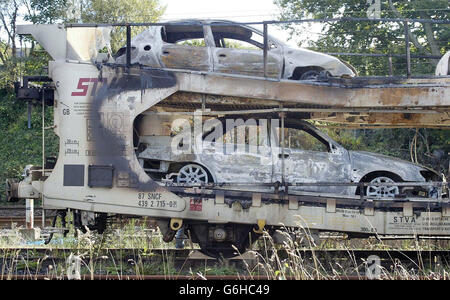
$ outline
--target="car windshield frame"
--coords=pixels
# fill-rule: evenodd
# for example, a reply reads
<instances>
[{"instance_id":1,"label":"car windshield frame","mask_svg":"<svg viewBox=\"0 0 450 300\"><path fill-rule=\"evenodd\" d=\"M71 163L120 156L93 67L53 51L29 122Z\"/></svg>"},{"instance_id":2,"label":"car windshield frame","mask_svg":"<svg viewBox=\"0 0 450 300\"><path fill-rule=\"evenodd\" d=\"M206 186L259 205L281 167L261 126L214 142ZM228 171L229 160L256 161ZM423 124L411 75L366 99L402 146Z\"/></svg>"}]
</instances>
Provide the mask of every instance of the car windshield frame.
<instances>
[{"instance_id":1,"label":"car windshield frame","mask_svg":"<svg viewBox=\"0 0 450 300\"><path fill-rule=\"evenodd\" d=\"M340 149L340 151L346 151L346 149L341 145L326 134L311 124L305 121L301 120L291 119L287 118L285 121L285 128L299 129L303 130L319 140L321 140L328 143L328 153L333 153L335 150ZM309 150L304 150L307 151Z\"/></svg>"},{"instance_id":2,"label":"car windshield frame","mask_svg":"<svg viewBox=\"0 0 450 300\"><path fill-rule=\"evenodd\" d=\"M246 30L248 30L260 36L264 39L264 35L263 32L251 26L246 25L237 23L230 22L226 21L215 20L207 23L207 26L209 26L211 30L209 32L213 35L212 38L215 42L215 39L214 34L212 26L236 27L240 27ZM284 45L286 44L270 35L268 35L268 43L270 44L272 43L277 48L280 46L286 46ZM264 48L264 44L262 44L256 41L249 39L255 43L249 42L251 41L242 40L243 42L247 42L261 49L262 51ZM269 47L269 51L273 48ZM217 47L217 45L214 46ZM219 24L221 25L216 25Z\"/></svg>"}]
</instances>

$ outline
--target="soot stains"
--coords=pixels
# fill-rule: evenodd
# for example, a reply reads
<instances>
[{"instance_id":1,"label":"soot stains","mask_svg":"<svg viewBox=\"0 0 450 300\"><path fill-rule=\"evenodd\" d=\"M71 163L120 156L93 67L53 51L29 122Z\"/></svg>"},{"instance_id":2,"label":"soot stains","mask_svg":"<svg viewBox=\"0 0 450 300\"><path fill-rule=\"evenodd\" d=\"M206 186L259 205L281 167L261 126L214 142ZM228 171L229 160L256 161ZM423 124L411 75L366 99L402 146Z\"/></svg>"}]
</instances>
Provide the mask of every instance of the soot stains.
<instances>
[{"instance_id":1,"label":"soot stains","mask_svg":"<svg viewBox=\"0 0 450 300\"><path fill-rule=\"evenodd\" d=\"M127 136L128 132L132 132L130 126L134 123L130 119L131 108L128 96L120 97L116 97L131 91L141 91L141 96L149 90L173 87L177 83L174 74L165 71L157 70L150 70L134 69L129 74L120 68L116 68L109 72L102 72L107 79L106 83L98 90L92 101L89 130L95 154L92 160L94 165L113 166L116 179L119 173L128 173L130 183L129 187L136 188L143 191L153 190L158 186L154 181L142 182L138 180L139 176L131 167L132 159L126 159L133 156L133 143L127 145ZM115 105L121 109L113 109L107 112L102 110L103 105L113 104L114 101L125 101L124 105Z\"/></svg>"}]
</instances>

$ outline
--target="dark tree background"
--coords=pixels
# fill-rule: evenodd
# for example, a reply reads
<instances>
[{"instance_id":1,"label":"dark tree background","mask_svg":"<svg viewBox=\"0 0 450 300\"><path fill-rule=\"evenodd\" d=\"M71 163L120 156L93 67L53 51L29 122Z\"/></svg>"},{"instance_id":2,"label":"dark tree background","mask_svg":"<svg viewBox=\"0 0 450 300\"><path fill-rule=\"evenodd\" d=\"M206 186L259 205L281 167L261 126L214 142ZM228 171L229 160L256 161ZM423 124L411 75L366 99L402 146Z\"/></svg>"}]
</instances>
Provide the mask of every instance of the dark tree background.
<instances>
[{"instance_id":1,"label":"dark tree background","mask_svg":"<svg viewBox=\"0 0 450 300\"><path fill-rule=\"evenodd\" d=\"M324 52L359 53L405 54L404 27L402 23L390 23L367 21L347 21L345 22L327 22L321 31L317 32L311 24L300 26L286 25L292 35L299 35L306 32L312 38L301 43L304 46ZM370 6L369 1L353 0L346 0L342 1L330 0L273 0L281 9L280 19L285 20L313 18L319 19L328 18L348 17L367 18L367 12ZM410 1L400 0L381 0L381 18L398 18L448 20L450 16L449 0L414 0ZM412 54L439 56L450 50L450 25L410 23L408 28ZM342 58L350 61L357 69L360 75L386 75L388 68L387 58L351 57L347 56ZM412 70L414 74L433 74L438 60L420 59L413 59ZM406 59L393 57L394 74L402 75L406 73Z\"/></svg>"}]
</instances>

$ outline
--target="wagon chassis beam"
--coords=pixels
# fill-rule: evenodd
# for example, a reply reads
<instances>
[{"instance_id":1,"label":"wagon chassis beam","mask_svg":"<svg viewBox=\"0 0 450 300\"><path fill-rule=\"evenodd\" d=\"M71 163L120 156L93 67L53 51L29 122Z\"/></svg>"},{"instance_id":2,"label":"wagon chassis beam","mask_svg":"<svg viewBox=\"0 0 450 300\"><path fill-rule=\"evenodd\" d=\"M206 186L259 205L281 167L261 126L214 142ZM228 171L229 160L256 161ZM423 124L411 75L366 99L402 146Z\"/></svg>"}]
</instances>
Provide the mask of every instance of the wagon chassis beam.
<instances>
[{"instance_id":1,"label":"wagon chassis beam","mask_svg":"<svg viewBox=\"0 0 450 300\"><path fill-rule=\"evenodd\" d=\"M368 216L374 215L375 211L392 212L403 212L403 216L413 216L418 213L423 212L440 212L443 217L450 217L450 202L446 199L417 198L371 199L363 196L359 197L349 197L337 195L321 195L318 193L299 195L286 194L283 192L276 193L264 192L254 192L226 189L209 189L195 188L169 187L168 190L181 197L187 197L194 201L212 201L217 205L221 204L235 209L238 204L237 210L248 210L254 207L259 207L273 204L284 205L292 209L296 210L301 206L306 207L325 208L327 213L336 213L336 209L355 209L359 210L361 214Z\"/></svg>"},{"instance_id":2,"label":"wagon chassis beam","mask_svg":"<svg viewBox=\"0 0 450 300\"><path fill-rule=\"evenodd\" d=\"M387 183L351 182L347 183L341 182L294 183L262 183L258 184L252 183L209 183L194 185L171 183L159 183L175 193L180 193L184 195L207 197L216 196L222 197L250 199L256 195L270 202L284 201L313 202L323 202L331 199L335 200L339 203L351 204L360 206L365 203L376 203L382 206L393 207L392 205L400 206L406 202L411 202L415 204L422 204L426 206L435 205L435 206L450 205L450 198L442 198L443 191L450 189L450 184L446 182L407 182ZM376 198L366 196L362 193L353 197L328 193L302 192L290 192L288 187L320 187L343 186L351 186L358 187L362 190L366 187L376 187L391 186L393 185L403 187L418 187L439 188L438 198L414 197L403 195L393 198ZM244 191L237 189L238 187L252 188L256 190L263 188L274 188L274 192L254 191Z\"/></svg>"}]
</instances>

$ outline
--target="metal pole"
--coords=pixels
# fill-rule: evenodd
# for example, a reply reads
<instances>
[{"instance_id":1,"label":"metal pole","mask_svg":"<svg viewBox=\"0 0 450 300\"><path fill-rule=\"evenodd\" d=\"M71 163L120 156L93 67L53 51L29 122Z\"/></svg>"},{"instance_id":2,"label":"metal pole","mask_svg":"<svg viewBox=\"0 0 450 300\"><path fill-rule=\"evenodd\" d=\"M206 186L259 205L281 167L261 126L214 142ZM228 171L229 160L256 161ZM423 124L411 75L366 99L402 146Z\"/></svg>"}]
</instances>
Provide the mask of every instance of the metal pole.
<instances>
[{"instance_id":1,"label":"metal pole","mask_svg":"<svg viewBox=\"0 0 450 300\"><path fill-rule=\"evenodd\" d=\"M128 68L131 64L131 28L129 24L127 24L126 27L126 46L127 44L126 53L126 64Z\"/></svg>"},{"instance_id":2,"label":"metal pole","mask_svg":"<svg viewBox=\"0 0 450 300\"><path fill-rule=\"evenodd\" d=\"M388 57L389 71L389 76L393 76L393 69L392 56L390 56Z\"/></svg>"},{"instance_id":3,"label":"metal pole","mask_svg":"<svg viewBox=\"0 0 450 300\"><path fill-rule=\"evenodd\" d=\"M410 46L409 31L408 26L408 22L406 19L404 22L405 44L406 48L407 70L407 77L410 78L411 76L411 59Z\"/></svg>"},{"instance_id":4,"label":"metal pole","mask_svg":"<svg viewBox=\"0 0 450 300\"><path fill-rule=\"evenodd\" d=\"M268 25L265 21L263 26L264 44L264 52L263 56L264 72L264 77L267 78L267 67L268 49Z\"/></svg>"},{"instance_id":5,"label":"metal pole","mask_svg":"<svg viewBox=\"0 0 450 300\"><path fill-rule=\"evenodd\" d=\"M284 185L285 179L285 137L285 114L283 111L281 114L280 112L281 122L281 149L282 167L282 182Z\"/></svg>"},{"instance_id":6,"label":"metal pole","mask_svg":"<svg viewBox=\"0 0 450 300\"><path fill-rule=\"evenodd\" d=\"M33 229L34 225L34 199L26 199L26 228L29 229Z\"/></svg>"},{"instance_id":7,"label":"metal pole","mask_svg":"<svg viewBox=\"0 0 450 300\"><path fill-rule=\"evenodd\" d=\"M46 176L45 175L45 89L42 89L42 139L42 177ZM42 197L41 204L42 210L41 214L42 222L42 228L44 228L45 224L44 200L44 196L42 192Z\"/></svg>"},{"instance_id":8,"label":"metal pole","mask_svg":"<svg viewBox=\"0 0 450 300\"><path fill-rule=\"evenodd\" d=\"M41 97L42 105L42 176L46 175L45 174L44 167L45 169L45 89L42 89L42 99Z\"/></svg>"},{"instance_id":9,"label":"metal pole","mask_svg":"<svg viewBox=\"0 0 450 300\"><path fill-rule=\"evenodd\" d=\"M42 194L41 207L41 221L42 225L41 228L44 229L45 227L45 215L44 202L44 198Z\"/></svg>"},{"instance_id":10,"label":"metal pole","mask_svg":"<svg viewBox=\"0 0 450 300\"><path fill-rule=\"evenodd\" d=\"M27 111L28 125L27 123L28 129L31 129L31 116L32 106L31 101L28 101L27 104Z\"/></svg>"}]
</instances>

